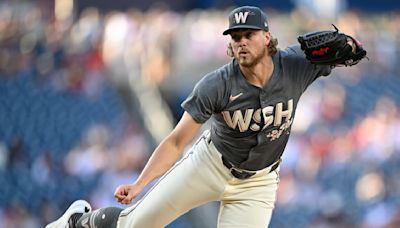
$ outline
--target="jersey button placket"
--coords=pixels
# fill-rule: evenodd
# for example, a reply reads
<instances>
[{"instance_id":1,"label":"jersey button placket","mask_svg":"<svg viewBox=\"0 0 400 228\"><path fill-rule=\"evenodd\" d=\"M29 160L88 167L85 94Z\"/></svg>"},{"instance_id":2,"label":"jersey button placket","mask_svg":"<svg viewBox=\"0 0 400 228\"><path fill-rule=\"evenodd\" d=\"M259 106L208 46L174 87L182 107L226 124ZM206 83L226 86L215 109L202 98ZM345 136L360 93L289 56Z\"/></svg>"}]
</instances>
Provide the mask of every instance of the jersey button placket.
<instances>
[{"instance_id":1,"label":"jersey button placket","mask_svg":"<svg viewBox=\"0 0 400 228\"><path fill-rule=\"evenodd\" d=\"M263 109L268 106L269 101L268 97L268 93L264 90L266 89L262 89L260 92L259 98L260 100L261 109ZM266 141L265 133L264 131L260 131L257 138L258 143L262 143ZM262 125L264 128L265 126L265 117L262 113L261 115L261 120L263 124Z\"/></svg>"},{"instance_id":2,"label":"jersey button placket","mask_svg":"<svg viewBox=\"0 0 400 228\"><path fill-rule=\"evenodd\" d=\"M266 91L264 90L260 90L259 97L261 108L263 108L267 106L268 102L268 95Z\"/></svg>"}]
</instances>

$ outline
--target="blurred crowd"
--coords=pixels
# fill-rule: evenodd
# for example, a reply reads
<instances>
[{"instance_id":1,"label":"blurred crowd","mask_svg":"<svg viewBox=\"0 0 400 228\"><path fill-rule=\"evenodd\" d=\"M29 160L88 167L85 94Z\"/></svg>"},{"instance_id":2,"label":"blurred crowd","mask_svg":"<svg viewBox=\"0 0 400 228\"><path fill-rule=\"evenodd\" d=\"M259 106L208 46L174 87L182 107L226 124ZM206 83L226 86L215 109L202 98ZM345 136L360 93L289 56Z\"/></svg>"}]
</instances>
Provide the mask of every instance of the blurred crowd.
<instances>
[{"instance_id":1,"label":"blurred crowd","mask_svg":"<svg viewBox=\"0 0 400 228\"><path fill-rule=\"evenodd\" d=\"M129 111L121 88L131 81L142 82L160 91L161 97L169 104L175 122L182 113L180 102L188 95L196 81L209 71L229 61L225 53L229 38L221 35L226 25L226 16L229 10L195 10L184 13L173 12L161 5L144 12L134 9L104 13L94 8L85 9L80 15L58 16L44 11L32 3L0 4L0 219L5 228L31 228L42 227L59 216L73 200L80 198L90 201L94 208L117 205L112 195L118 185L134 181L156 145L148 140L142 117ZM398 66L400 62L400 14L393 12L385 14L364 14L360 12L345 11L333 21L340 30L361 39L370 57L355 67L335 69L331 76L317 80L302 97L293 128L293 133L283 157L277 203L270 227L400 227L400 132L400 70ZM308 15L301 9L283 13L268 9L271 33L279 40L280 49L295 42L298 34L321 29L330 29L331 19L321 19ZM218 204L209 204L210 210L183 216L169 227L211 227L216 221L206 222L203 216L216 218Z\"/></svg>"}]
</instances>

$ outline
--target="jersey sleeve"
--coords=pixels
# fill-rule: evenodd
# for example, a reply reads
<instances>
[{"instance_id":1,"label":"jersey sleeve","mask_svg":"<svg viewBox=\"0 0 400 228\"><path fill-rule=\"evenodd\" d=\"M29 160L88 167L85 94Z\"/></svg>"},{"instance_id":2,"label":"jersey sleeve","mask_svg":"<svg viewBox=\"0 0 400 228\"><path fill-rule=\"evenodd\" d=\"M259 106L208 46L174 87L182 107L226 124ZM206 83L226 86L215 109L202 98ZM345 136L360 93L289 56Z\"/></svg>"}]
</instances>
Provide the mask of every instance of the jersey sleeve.
<instances>
[{"instance_id":1,"label":"jersey sleeve","mask_svg":"<svg viewBox=\"0 0 400 228\"><path fill-rule=\"evenodd\" d=\"M303 91L314 81L321 76L327 76L330 74L333 67L326 65L318 65L310 63L306 58L304 53L301 49L299 44L287 47L284 52L285 54L284 60L285 58L284 64L287 64L289 70L291 75L295 75L295 80L302 86Z\"/></svg>"},{"instance_id":2,"label":"jersey sleeve","mask_svg":"<svg viewBox=\"0 0 400 228\"><path fill-rule=\"evenodd\" d=\"M226 81L222 80L222 76L220 71L215 71L203 77L195 86L193 90L187 98L181 105L183 109L191 115L194 120L198 123L204 123L210 118L212 114L220 112L224 98L226 89Z\"/></svg>"}]
</instances>

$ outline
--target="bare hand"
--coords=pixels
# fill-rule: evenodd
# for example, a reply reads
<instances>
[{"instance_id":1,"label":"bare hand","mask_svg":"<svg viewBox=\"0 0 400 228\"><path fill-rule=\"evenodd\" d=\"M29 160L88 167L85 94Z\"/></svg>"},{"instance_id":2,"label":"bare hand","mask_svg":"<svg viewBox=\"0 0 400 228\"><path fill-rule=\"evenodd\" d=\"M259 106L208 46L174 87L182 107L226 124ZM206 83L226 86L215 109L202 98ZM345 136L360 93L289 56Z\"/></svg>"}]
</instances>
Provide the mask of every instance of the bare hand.
<instances>
[{"instance_id":1,"label":"bare hand","mask_svg":"<svg viewBox=\"0 0 400 228\"><path fill-rule=\"evenodd\" d=\"M121 185L116 188L114 195L118 202L122 204L130 204L132 201L134 199L139 195L142 189L137 186L134 184L127 184L125 185Z\"/></svg>"}]
</instances>

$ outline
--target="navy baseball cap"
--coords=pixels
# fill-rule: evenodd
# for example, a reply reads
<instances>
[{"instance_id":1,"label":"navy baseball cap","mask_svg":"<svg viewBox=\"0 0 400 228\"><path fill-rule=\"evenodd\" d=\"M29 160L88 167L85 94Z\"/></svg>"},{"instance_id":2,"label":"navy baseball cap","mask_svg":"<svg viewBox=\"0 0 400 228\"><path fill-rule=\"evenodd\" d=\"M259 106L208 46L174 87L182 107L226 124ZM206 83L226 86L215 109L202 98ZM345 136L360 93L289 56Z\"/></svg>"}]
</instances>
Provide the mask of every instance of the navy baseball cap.
<instances>
[{"instance_id":1,"label":"navy baseball cap","mask_svg":"<svg viewBox=\"0 0 400 228\"><path fill-rule=\"evenodd\" d=\"M243 6L235 9L229 14L229 28L223 32L223 35L227 35L231 33L232 30L244 28L245 29L252 29L263 30L267 31L269 30L268 26L267 17L266 15L260 8L252 6Z\"/></svg>"}]
</instances>

